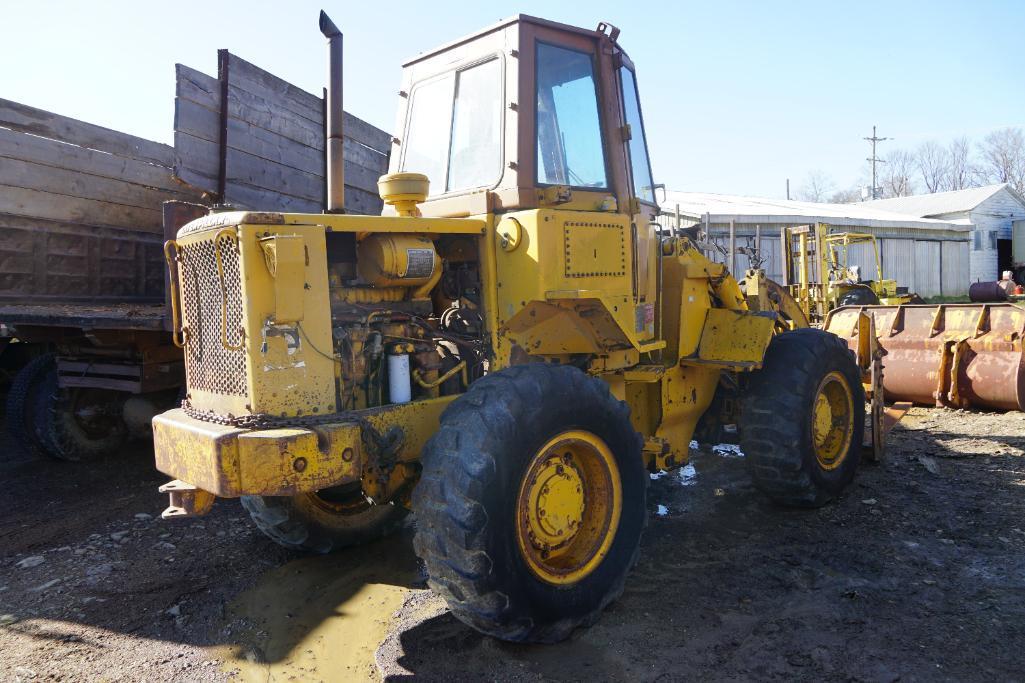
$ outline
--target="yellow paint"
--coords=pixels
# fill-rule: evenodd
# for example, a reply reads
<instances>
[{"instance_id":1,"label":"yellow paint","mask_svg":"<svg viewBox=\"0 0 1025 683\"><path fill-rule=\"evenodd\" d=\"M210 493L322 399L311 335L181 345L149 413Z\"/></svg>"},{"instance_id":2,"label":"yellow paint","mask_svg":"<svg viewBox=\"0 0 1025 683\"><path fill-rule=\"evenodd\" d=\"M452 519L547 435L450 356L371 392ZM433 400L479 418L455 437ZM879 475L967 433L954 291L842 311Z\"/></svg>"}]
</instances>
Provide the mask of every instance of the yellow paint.
<instances>
[{"instance_id":1,"label":"yellow paint","mask_svg":"<svg viewBox=\"0 0 1025 683\"><path fill-rule=\"evenodd\" d=\"M393 235L384 234L368 236L359 242L357 260L360 276L367 282L376 287L417 286L427 284L441 275L442 264L431 240L425 236L411 235Z\"/></svg>"},{"instance_id":2,"label":"yellow paint","mask_svg":"<svg viewBox=\"0 0 1025 683\"><path fill-rule=\"evenodd\" d=\"M315 214L238 211L213 214L193 221L179 231L178 242L182 243L184 239L198 233L223 227L233 227L243 225L257 226L265 229L271 226L319 226L329 231L359 233L469 234L478 236L485 233L486 220L477 218L427 218L404 216L370 216L351 214Z\"/></svg>"},{"instance_id":3,"label":"yellow paint","mask_svg":"<svg viewBox=\"0 0 1025 683\"><path fill-rule=\"evenodd\" d=\"M690 442L697 424L711 403L720 377L720 370L715 366L678 365L667 370L665 377L659 386L661 417L654 435L668 445L665 450L656 455L654 465L659 470L686 464L688 458Z\"/></svg>"},{"instance_id":4,"label":"yellow paint","mask_svg":"<svg viewBox=\"0 0 1025 683\"><path fill-rule=\"evenodd\" d=\"M766 348L774 332L774 318L754 315L746 311L713 308L708 310L704 325L698 350L698 360L703 363L716 365L726 368L735 367L739 368L760 365Z\"/></svg>"},{"instance_id":5,"label":"yellow paint","mask_svg":"<svg viewBox=\"0 0 1025 683\"><path fill-rule=\"evenodd\" d=\"M275 324L293 323L303 320L303 314L306 256L306 250L302 235L276 234L267 237L259 238L258 243L262 250L266 267L273 280L274 306L273 320Z\"/></svg>"},{"instance_id":6,"label":"yellow paint","mask_svg":"<svg viewBox=\"0 0 1025 683\"><path fill-rule=\"evenodd\" d=\"M190 418L179 408L157 415L153 421L155 459L157 470L221 497L235 497L248 494L291 495L358 480L361 472L361 444L358 425L348 423L317 426L317 433L308 429L287 429L252 431L218 425ZM347 447L353 453L348 461L340 457Z\"/></svg>"},{"instance_id":7,"label":"yellow paint","mask_svg":"<svg viewBox=\"0 0 1025 683\"><path fill-rule=\"evenodd\" d=\"M571 430L556 435L540 448L530 463L520 484L516 512L516 536L521 555L532 572L541 580L554 585L572 585L587 577L602 563L615 537L622 509L622 483L614 457L606 443L593 433L582 430Z\"/></svg>"},{"instance_id":8,"label":"yellow paint","mask_svg":"<svg viewBox=\"0 0 1025 683\"><path fill-rule=\"evenodd\" d=\"M831 372L824 377L818 386L812 406L811 422L814 452L819 465L826 470L834 470L842 464L848 454L853 436L853 413L854 409L851 389L843 375L838 372Z\"/></svg>"},{"instance_id":9,"label":"yellow paint","mask_svg":"<svg viewBox=\"0 0 1025 683\"><path fill-rule=\"evenodd\" d=\"M363 451L360 426L352 422L323 424L307 429L285 428L251 431L216 424L191 418L180 408L156 416L153 421L155 460L159 471L221 497L235 497L243 495L293 495L357 481L363 476L363 468L369 465ZM401 427L404 437L396 458L407 461L417 460L425 443L436 431L441 412L456 397L451 396L357 411L383 435L393 426Z\"/></svg>"},{"instance_id":10,"label":"yellow paint","mask_svg":"<svg viewBox=\"0 0 1025 683\"><path fill-rule=\"evenodd\" d=\"M430 289L442 271L432 240L441 234L478 234L485 327L495 353L491 372L531 357L568 360L575 354L592 355L587 371L608 380L614 391L630 404L634 423L645 437L647 457L660 468L685 463L692 430L711 401L721 370L744 371L758 368L773 330L773 319L749 310L744 293L722 265L708 260L687 239L643 240L653 265L637 280L631 217L599 210L569 210L573 202L599 200L574 191L568 198L551 194L553 207L463 219L424 218L408 215L382 217L244 212L207 217L184 228L178 242L185 246L226 230L237 236L240 271L244 285L242 338L246 364L246 395L229 396L189 389L193 406L221 414L267 413L278 416L315 415L336 412L335 385L339 364L328 355L332 348L325 231L343 231L357 234L360 272L373 286L345 295L356 302L398 300L412 283ZM389 496L416 475L414 468L376 469L363 456L357 428L343 424L307 429L267 430L244 436L237 430L192 424L171 412L158 420L155 436L160 471L222 496L306 492L359 479L378 496ZM440 412L454 397L370 409L362 413L383 434L395 425L406 434L397 459L411 463L436 429ZM411 248L431 253L431 274L409 278ZM660 297L650 296L656 275L662 284ZM348 447L355 456L345 463L338 455Z\"/></svg>"},{"instance_id":11,"label":"yellow paint","mask_svg":"<svg viewBox=\"0 0 1025 683\"><path fill-rule=\"evenodd\" d=\"M418 205L427 199L429 191L429 179L426 175L415 173L406 172L382 175L378 180L379 193L385 205L392 206L400 216L414 217L420 215Z\"/></svg>"},{"instance_id":12,"label":"yellow paint","mask_svg":"<svg viewBox=\"0 0 1025 683\"><path fill-rule=\"evenodd\" d=\"M757 269L751 269L745 272L744 289L744 295L750 310L757 312L770 312L779 313L784 319L777 321L778 332L809 327L810 323L805 312L792 295L789 289L767 278L763 270Z\"/></svg>"},{"instance_id":13,"label":"yellow paint","mask_svg":"<svg viewBox=\"0 0 1025 683\"><path fill-rule=\"evenodd\" d=\"M172 239L165 241L163 250L169 274L168 293L172 316L171 324L172 342L177 348L185 348L186 341L185 332L182 328L182 316L180 308L181 294L178 269L177 265L179 256L178 247L176 241Z\"/></svg>"},{"instance_id":14,"label":"yellow paint","mask_svg":"<svg viewBox=\"0 0 1025 683\"><path fill-rule=\"evenodd\" d=\"M495 258L495 320L500 340L496 347L499 367L509 364L514 345L531 355L540 356L570 353L606 353L629 346L642 353L662 347L660 340L654 340L655 304L638 303L634 298L630 218L620 214L586 211L539 209L511 213L502 217L497 229L499 234L518 233L518 247L510 250L496 250L494 241L489 244L489 257Z\"/></svg>"},{"instance_id":15,"label":"yellow paint","mask_svg":"<svg viewBox=\"0 0 1025 683\"><path fill-rule=\"evenodd\" d=\"M245 356L245 393L241 395L204 391L189 380L189 398L194 408L239 416L254 413L288 416L331 413L336 410L333 360L323 354L332 349L326 250L323 226L292 226L242 225L236 228L215 227L204 231L179 233L178 246L182 248L203 243L227 233L234 235L241 288L221 276L222 297L241 297L242 330L222 330L226 319L223 304L216 320L210 320L212 307L200 301L183 301L184 322L193 343L200 335L227 334L231 346L241 341L239 353ZM286 260L280 264L283 280L278 280L270 270L280 257ZM276 319L279 307L287 317L302 316L297 321L280 321ZM226 240L218 240L216 252L220 266ZM269 260L263 245L274 238L273 257ZM208 313L204 318L196 315L201 307ZM182 277L194 277L187 271Z\"/></svg>"}]
</instances>

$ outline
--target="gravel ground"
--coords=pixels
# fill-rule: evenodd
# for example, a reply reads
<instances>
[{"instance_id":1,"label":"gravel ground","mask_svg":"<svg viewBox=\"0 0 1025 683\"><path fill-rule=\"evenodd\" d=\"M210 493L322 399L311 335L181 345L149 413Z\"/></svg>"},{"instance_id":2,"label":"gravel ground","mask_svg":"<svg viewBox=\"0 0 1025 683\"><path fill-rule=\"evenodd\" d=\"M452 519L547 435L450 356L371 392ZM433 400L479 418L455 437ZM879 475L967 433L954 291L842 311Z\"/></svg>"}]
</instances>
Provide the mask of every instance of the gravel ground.
<instances>
[{"instance_id":1,"label":"gravel ground","mask_svg":"<svg viewBox=\"0 0 1025 683\"><path fill-rule=\"evenodd\" d=\"M794 511L774 507L749 486L742 458L727 452L696 452L690 468L652 480L645 547L623 595L593 627L556 646L518 646L483 637L449 616L443 602L426 590L410 545L411 529L364 549L308 558L281 550L254 530L238 503L222 500L206 518L168 523L158 519L165 500L155 491L164 478L153 471L148 445L139 443L117 459L79 465L18 458L9 443L0 445L9 460L0 469L6 489L0 499L0 680L353 680L420 676L428 680L637 680L734 679L841 680L1025 680L1020 659L1025 640L1025 416L915 408L892 435L889 459L882 466L866 466L845 498L818 511Z\"/></svg>"}]
</instances>

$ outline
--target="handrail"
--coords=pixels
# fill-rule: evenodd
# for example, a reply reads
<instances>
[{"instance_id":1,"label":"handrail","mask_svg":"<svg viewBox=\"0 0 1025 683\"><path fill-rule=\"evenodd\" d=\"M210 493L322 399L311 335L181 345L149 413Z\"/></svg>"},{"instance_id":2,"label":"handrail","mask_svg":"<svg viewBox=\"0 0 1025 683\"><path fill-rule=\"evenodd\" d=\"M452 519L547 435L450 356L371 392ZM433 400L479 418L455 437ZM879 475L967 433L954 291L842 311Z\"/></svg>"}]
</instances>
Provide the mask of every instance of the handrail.
<instances>
[{"instance_id":1,"label":"handrail","mask_svg":"<svg viewBox=\"0 0 1025 683\"><path fill-rule=\"evenodd\" d=\"M223 262L220 249L220 242L222 237L226 237L234 242L236 250L238 249L238 238L234 228L225 228L218 232L214 238L214 249L221 295L221 343L223 348L229 351L238 351L244 348L245 342L245 330L241 326L239 330L241 341L236 345L229 343L227 336L227 296L225 283Z\"/></svg>"},{"instance_id":2,"label":"handrail","mask_svg":"<svg viewBox=\"0 0 1025 683\"><path fill-rule=\"evenodd\" d=\"M188 340L188 331L182 323L179 280L178 275L179 249L176 241L172 239L164 242L164 256L168 266L169 284L170 290L169 294L172 317L172 343L179 348L185 348Z\"/></svg>"}]
</instances>

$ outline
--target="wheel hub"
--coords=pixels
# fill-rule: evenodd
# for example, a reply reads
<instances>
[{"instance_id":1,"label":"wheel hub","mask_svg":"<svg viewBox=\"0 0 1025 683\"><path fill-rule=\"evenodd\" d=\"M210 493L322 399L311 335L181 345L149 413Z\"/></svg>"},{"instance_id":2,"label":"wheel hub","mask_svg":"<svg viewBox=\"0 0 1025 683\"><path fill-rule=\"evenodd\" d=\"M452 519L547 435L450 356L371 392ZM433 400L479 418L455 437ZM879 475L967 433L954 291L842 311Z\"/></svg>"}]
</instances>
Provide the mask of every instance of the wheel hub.
<instances>
[{"instance_id":1,"label":"wheel hub","mask_svg":"<svg viewBox=\"0 0 1025 683\"><path fill-rule=\"evenodd\" d=\"M584 513L585 504L582 477L571 459L555 454L546 460L529 483L528 500L530 505L528 518L529 526L528 532L534 542L549 546L557 546L569 542L579 529Z\"/></svg>"},{"instance_id":2,"label":"wheel hub","mask_svg":"<svg viewBox=\"0 0 1025 683\"><path fill-rule=\"evenodd\" d=\"M617 531L622 503L622 486L614 456L604 441L592 433L580 430L560 433L541 447L530 462L520 487L516 513L517 540L522 556L533 573L542 580L557 585L571 584L581 580L597 568L608 552Z\"/></svg>"},{"instance_id":3,"label":"wheel hub","mask_svg":"<svg viewBox=\"0 0 1025 683\"><path fill-rule=\"evenodd\" d=\"M812 408L812 436L816 458L820 466L827 470L835 469L840 466L848 453L852 437L853 419L853 404L852 393L846 379L839 372L832 372L825 376L819 385Z\"/></svg>"}]
</instances>

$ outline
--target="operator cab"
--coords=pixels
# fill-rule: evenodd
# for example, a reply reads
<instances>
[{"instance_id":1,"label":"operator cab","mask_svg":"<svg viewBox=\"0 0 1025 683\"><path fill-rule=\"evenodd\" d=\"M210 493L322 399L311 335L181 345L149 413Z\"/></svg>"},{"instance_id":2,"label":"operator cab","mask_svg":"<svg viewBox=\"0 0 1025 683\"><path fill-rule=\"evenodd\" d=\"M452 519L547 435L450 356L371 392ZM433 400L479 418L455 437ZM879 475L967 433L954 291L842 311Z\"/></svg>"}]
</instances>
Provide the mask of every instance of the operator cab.
<instances>
[{"instance_id":1,"label":"operator cab","mask_svg":"<svg viewBox=\"0 0 1025 683\"><path fill-rule=\"evenodd\" d=\"M620 30L606 24L587 30L519 14L477 33L418 56L404 64L396 129L403 132L393 140L390 172L422 172L431 180L428 200L419 207L424 216L455 217L543 207L616 212L649 219L658 213L633 64L616 41Z\"/></svg>"}]
</instances>

